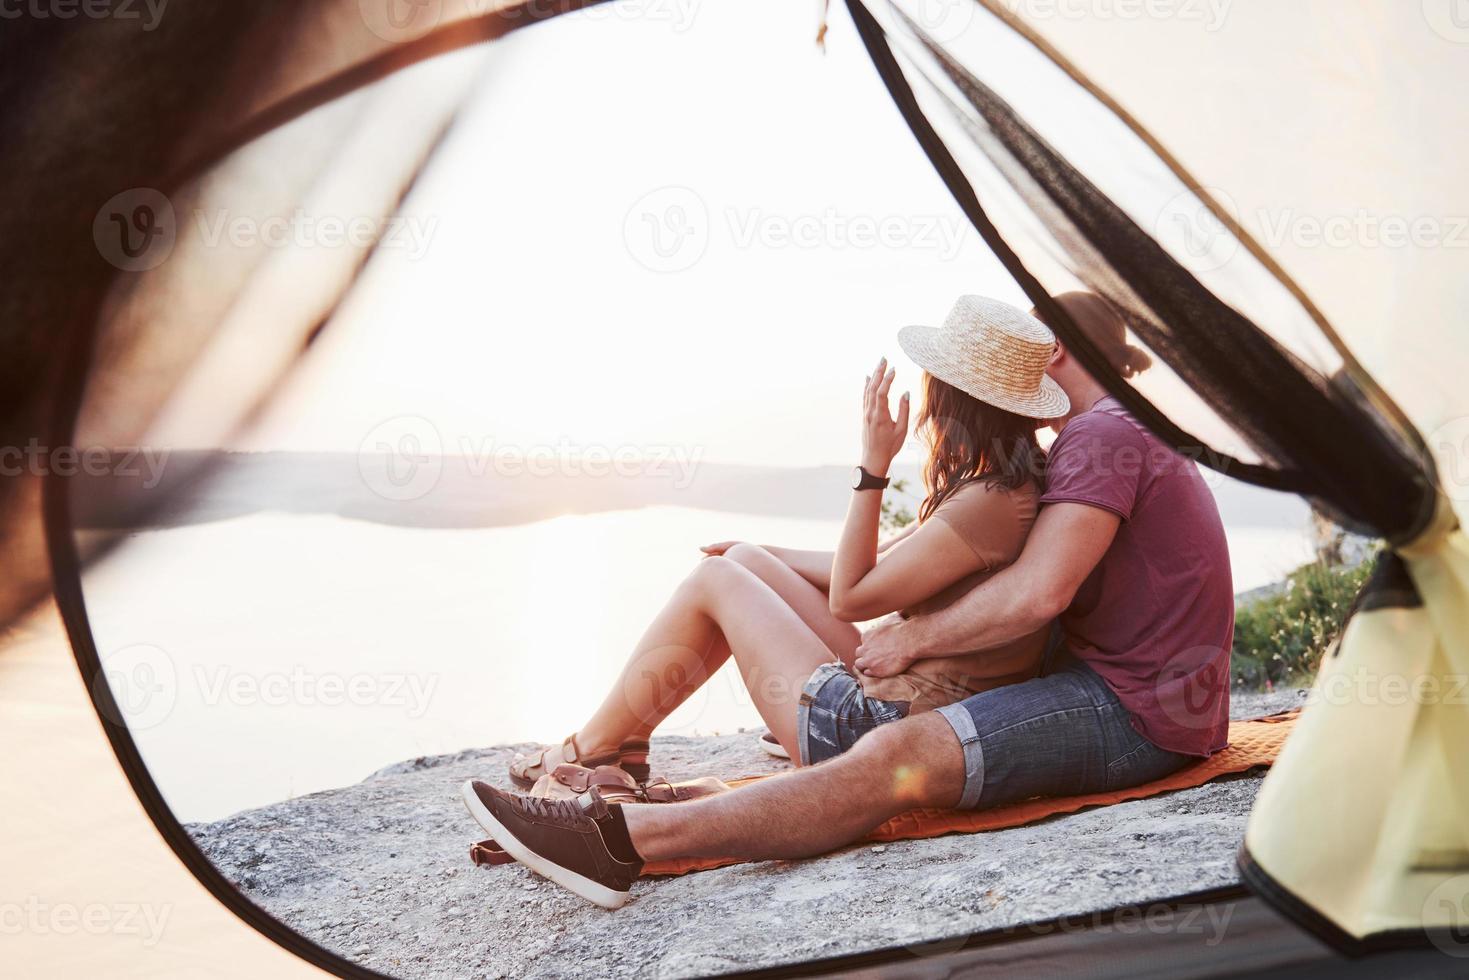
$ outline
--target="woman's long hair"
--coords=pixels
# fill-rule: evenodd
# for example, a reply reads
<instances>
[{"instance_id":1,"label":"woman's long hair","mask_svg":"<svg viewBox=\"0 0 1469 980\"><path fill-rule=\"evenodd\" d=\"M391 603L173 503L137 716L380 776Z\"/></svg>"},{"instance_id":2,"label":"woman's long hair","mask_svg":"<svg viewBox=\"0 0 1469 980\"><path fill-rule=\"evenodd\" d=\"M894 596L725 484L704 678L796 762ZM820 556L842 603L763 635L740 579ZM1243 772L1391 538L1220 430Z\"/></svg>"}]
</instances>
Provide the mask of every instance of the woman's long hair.
<instances>
[{"instance_id":1,"label":"woman's long hair","mask_svg":"<svg viewBox=\"0 0 1469 980\"><path fill-rule=\"evenodd\" d=\"M1036 438L1037 420L996 408L925 372L924 377L924 402L916 427L922 431L931 449L923 473L927 496L920 507L919 520L924 521L950 496L967 483L981 480L988 486L1014 490L1029 482L1041 482L1044 470L1044 455Z\"/></svg>"}]
</instances>

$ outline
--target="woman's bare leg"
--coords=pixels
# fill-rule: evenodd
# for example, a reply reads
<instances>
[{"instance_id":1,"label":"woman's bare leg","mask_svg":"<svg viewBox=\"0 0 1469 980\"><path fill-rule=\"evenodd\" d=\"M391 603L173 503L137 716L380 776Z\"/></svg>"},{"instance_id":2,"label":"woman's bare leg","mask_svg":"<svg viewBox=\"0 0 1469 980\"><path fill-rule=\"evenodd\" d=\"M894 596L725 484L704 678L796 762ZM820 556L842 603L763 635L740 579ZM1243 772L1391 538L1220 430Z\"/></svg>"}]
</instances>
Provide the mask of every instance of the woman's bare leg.
<instances>
[{"instance_id":1,"label":"woman's bare leg","mask_svg":"<svg viewBox=\"0 0 1469 980\"><path fill-rule=\"evenodd\" d=\"M723 556L750 570L780 596L823 641L834 655L850 667L861 638L860 632L855 626L837 619L830 613L828 596L771 552L755 544L739 543L727 549ZM670 690L666 709L626 735L625 738L648 738L659 723L698 689L731 656L728 645L721 632L701 661L702 666L687 677L687 682L676 690Z\"/></svg>"},{"instance_id":2,"label":"woman's bare leg","mask_svg":"<svg viewBox=\"0 0 1469 980\"><path fill-rule=\"evenodd\" d=\"M783 596L744 565L726 556L702 560L645 632L617 684L590 721L578 733L578 745L585 756L613 752L626 738L647 733L711 676L732 652L758 709L778 740L794 754L796 706L803 685L817 666L834 658L834 652ZM816 594L821 594L802 579L802 584Z\"/></svg>"},{"instance_id":3,"label":"woman's bare leg","mask_svg":"<svg viewBox=\"0 0 1469 980\"><path fill-rule=\"evenodd\" d=\"M724 555L752 571L781 597L822 640L835 656L850 666L861 639L860 631L853 624L839 620L830 613L828 594L817 588L773 554L758 545L739 543L729 548Z\"/></svg>"}]
</instances>

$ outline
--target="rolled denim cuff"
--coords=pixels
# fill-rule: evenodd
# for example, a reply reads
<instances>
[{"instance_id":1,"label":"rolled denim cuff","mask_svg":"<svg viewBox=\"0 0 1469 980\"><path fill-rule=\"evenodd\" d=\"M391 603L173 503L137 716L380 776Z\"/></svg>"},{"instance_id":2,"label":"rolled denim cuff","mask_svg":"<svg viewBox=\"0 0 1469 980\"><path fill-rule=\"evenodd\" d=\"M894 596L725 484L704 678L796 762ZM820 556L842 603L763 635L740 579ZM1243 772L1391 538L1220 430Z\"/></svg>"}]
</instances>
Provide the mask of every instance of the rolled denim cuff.
<instances>
[{"instance_id":1,"label":"rolled denim cuff","mask_svg":"<svg viewBox=\"0 0 1469 980\"><path fill-rule=\"evenodd\" d=\"M984 757L982 744L971 715L961 702L940 707L935 711L948 721L959 741L963 751L965 767L965 779L963 792L959 805L959 809L976 809L979 805L984 786Z\"/></svg>"},{"instance_id":2,"label":"rolled denim cuff","mask_svg":"<svg viewBox=\"0 0 1469 980\"><path fill-rule=\"evenodd\" d=\"M845 674L845 668L839 661L819 665L804 685L798 702L796 719L799 765L804 767L810 764L811 755L809 743L810 733L810 705L814 703L822 687L834 677Z\"/></svg>"}]
</instances>

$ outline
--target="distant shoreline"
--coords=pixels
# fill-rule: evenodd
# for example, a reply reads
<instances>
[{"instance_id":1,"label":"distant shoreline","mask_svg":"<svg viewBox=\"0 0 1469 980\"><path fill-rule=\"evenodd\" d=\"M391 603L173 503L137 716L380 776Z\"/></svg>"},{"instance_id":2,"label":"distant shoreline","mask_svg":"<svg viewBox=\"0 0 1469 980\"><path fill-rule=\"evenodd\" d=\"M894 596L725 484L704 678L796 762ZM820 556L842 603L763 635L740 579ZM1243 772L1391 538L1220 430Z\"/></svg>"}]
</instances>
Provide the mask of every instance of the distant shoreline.
<instances>
[{"instance_id":1,"label":"distant shoreline","mask_svg":"<svg viewBox=\"0 0 1469 980\"><path fill-rule=\"evenodd\" d=\"M482 459L451 455L410 459L384 454L265 452L173 451L157 473L129 472L75 478L73 498L77 527L95 530L160 529L219 521L266 511L297 514L330 514L371 523L418 528L481 528L520 525L570 513L585 514L667 505L755 515L840 521L844 515L851 470L834 465L795 469L701 462L692 467L674 462L638 475L619 475L604 461L600 469L572 458L545 475L505 476ZM1223 479L1214 490L1225 526L1296 530L1305 528L1310 509L1298 498ZM898 466L892 476L922 486L917 466Z\"/></svg>"}]
</instances>

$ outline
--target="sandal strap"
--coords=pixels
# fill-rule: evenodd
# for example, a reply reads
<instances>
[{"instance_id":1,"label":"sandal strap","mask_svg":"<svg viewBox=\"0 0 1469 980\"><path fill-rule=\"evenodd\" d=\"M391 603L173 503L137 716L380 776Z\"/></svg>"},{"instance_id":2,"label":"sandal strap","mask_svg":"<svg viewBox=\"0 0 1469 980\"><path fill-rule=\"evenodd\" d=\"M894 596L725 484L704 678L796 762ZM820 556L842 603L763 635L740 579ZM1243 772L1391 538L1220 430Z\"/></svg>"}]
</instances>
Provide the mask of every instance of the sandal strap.
<instances>
[{"instance_id":1,"label":"sandal strap","mask_svg":"<svg viewBox=\"0 0 1469 980\"><path fill-rule=\"evenodd\" d=\"M514 863L515 859L506 852L491 838L471 845L470 850L470 858L475 866L490 866Z\"/></svg>"}]
</instances>

